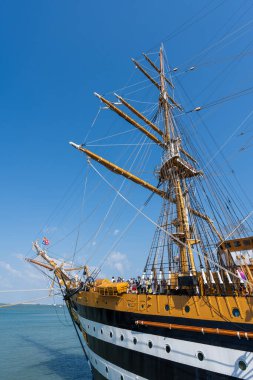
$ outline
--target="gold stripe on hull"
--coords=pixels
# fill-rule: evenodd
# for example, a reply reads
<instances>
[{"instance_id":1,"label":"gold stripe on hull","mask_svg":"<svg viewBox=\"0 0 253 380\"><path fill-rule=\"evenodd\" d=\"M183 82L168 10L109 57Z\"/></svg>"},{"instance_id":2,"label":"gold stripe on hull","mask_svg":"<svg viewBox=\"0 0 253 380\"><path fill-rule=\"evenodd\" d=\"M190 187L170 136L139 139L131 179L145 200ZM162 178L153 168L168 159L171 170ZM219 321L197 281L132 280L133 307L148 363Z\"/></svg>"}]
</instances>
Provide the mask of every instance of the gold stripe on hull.
<instances>
[{"instance_id":1,"label":"gold stripe on hull","mask_svg":"<svg viewBox=\"0 0 253 380\"><path fill-rule=\"evenodd\" d=\"M136 313L146 315L178 317L200 320L205 320L233 322L250 324L253 323L253 298L242 296L202 296L170 295L144 294L102 295L92 290L88 292L82 291L72 298L79 304L91 307L107 309L117 311Z\"/></svg>"}]
</instances>

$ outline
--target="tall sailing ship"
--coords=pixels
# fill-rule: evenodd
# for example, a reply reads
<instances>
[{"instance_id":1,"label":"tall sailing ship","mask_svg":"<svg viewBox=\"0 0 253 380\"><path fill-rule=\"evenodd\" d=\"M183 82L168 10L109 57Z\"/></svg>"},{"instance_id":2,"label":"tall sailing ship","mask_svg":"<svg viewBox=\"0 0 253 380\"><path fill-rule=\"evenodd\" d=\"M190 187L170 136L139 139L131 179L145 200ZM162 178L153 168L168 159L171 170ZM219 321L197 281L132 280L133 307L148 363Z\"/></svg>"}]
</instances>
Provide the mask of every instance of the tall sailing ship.
<instances>
[{"instance_id":1,"label":"tall sailing ship","mask_svg":"<svg viewBox=\"0 0 253 380\"><path fill-rule=\"evenodd\" d=\"M180 130L175 113L183 110L173 96L174 85L165 73L164 49L160 48L158 66L144 53L144 58L156 74L155 78L138 62L133 60L135 65L146 78L158 91L158 109L160 121L149 119L121 96L115 94L117 101L113 102L96 93L95 94L105 106L134 127L154 144L160 147L161 161L155 170L156 184L152 184L81 145L70 143L77 150L88 157L89 165L96 161L112 172L149 190L151 195L161 197L161 211L157 222L150 221L155 225L155 233L143 271L137 280L116 282L98 278L98 270L83 266L83 274L78 277L76 270L81 268L68 268L49 256L46 250L41 248L36 240L33 246L39 258L27 260L40 267L54 273L62 290L64 298L95 380L107 379L118 380L143 379L155 380L170 379L226 379L230 378L251 379L253 374L253 237L249 232L252 228L236 208L224 206L224 188L212 190L205 182L205 170L201 170L198 158L200 151L192 148L191 143ZM150 219L140 208L139 213ZM135 207L125 196L126 202ZM119 196L123 196L118 189Z\"/></svg>"}]
</instances>

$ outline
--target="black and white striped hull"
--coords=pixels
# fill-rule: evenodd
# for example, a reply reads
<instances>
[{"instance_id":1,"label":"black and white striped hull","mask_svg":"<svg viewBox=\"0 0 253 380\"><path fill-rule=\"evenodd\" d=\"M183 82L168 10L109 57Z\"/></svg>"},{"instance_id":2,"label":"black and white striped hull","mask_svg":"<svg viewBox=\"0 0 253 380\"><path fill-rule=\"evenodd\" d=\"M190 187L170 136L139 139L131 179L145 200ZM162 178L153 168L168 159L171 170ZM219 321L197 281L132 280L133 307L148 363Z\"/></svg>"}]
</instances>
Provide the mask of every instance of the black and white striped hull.
<instances>
[{"instance_id":1,"label":"black and white striped hull","mask_svg":"<svg viewBox=\"0 0 253 380\"><path fill-rule=\"evenodd\" d=\"M243 347L238 338L230 338L233 348L229 347L228 340L218 336L217 342L213 346L211 337L205 337L205 343L201 334L185 333L185 340L182 336L178 338L166 336L158 329L155 334L149 328L137 329L125 328L117 325L116 321L110 324L99 321L94 321L83 314L78 316L87 335L86 351L93 369L94 379L128 380L139 379L159 380L204 379L212 380L237 378L242 379L253 379L253 346L250 342L251 350L247 347ZM246 369L240 369L239 362L246 363ZM249 341L245 340L244 344L248 345Z\"/></svg>"}]
</instances>

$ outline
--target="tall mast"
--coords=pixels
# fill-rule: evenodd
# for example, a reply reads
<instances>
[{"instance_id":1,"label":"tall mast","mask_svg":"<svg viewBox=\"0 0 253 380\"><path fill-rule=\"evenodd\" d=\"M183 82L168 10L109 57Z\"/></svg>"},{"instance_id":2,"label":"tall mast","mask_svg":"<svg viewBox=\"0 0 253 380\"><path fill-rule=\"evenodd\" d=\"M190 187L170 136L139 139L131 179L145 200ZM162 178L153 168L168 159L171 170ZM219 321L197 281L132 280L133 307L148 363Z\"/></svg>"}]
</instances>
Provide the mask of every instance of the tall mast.
<instances>
[{"instance_id":1,"label":"tall mast","mask_svg":"<svg viewBox=\"0 0 253 380\"><path fill-rule=\"evenodd\" d=\"M163 46L161 46L159 55L160 57L160 74L161 104L164 113L165 141L168 145L169 155L165 154L165 161L163 166L167 164L164 171L167 175L168 171L170 173L163 178L166 180L167 186L173 186L175 198L177 216L175 237L182 243L177 245L179 245L181 268L182 273L186 274L188 272L195 274L196 270L194 260L192 249L193 240L191 240L191 235L189 225L186 201L182 191L181 180L184 175L177 160L174 160L175 157L180 157L179 148L180 140L175 137L175 133L172 121L170 106L167 100L167 91L165 81L164 59L163 52Z\"/></svg>"},{"instance_id":2,"label":"tall mast","mask_svg":"<svg viewBox=\"0 0 253 380\"><path fill-rule=\"evenodd\" d=\"M158 229L159 233L154 236L161 236L161 240L163 247L167 244L167 249L169 260L172 264L174 273L178 272L182 275L196 275L196 269L192 246L202 241L198 231L191 225L193 223L192 216L208 223L213 232L218 236L221 241L220 236L211 219L197 208L192 208L188 191L187 184L191 178L200 176L204 174L195 167L196 161L181 145L181 138L177 131L174 121L172 113L174 109L182 110L182 107L174 100L173 95L168 91L174 88L173 84L167 79L165 74L164 53L162 45L159 52L159 66L156 66L148 57L144 55L147 61L155 71L159 73L159 77L158 82L137 62L133 59L134 64L140 71L154 86L159 92L159 105L163 118L163 122L164 128L160 128L155 122L150 120L120 96L116 94L116 96L126 108L138 118L137 120L130 116L119 107L99 94L95 94L109 109L117 114L127 122L131 124L163 150L162 164L158 172L159 178L159 183L156 187L115 164L81 146L74 143L69 143L74 147L116 174L121 175L141 186L162 197L164 202ZM160 272L165 268L163 257L166 248L161 248L161 244L159 242L152 245L151 252L147 262L146 267L151 268L160 265ZM162 183L164 189L159 189ZM152 128L152 133L148 129ZM145 123L144 127L141 122ZM151 263L153 257L153 265ZM159 263L159 256L161 259ZM159 253L163 250L162 254Z\"/></svg>"},{"instance_id":3,"label":"tall mast","mask_svg":"<svg viewBox=\"0 0 253 380\"><path fill-rule=\"evenodd\" d=\"M161 104L164 110L164 115L165 131L165 135L164 139L165 143L171 142L171 138L173 138L174 132L173 126L170 122L169 116L169 105L167 99L167 93L165 83L164 59L163 54L163 46L161 46L159 55L160 57L160 75L161 95Z\"/></svg>"}]
</instances>

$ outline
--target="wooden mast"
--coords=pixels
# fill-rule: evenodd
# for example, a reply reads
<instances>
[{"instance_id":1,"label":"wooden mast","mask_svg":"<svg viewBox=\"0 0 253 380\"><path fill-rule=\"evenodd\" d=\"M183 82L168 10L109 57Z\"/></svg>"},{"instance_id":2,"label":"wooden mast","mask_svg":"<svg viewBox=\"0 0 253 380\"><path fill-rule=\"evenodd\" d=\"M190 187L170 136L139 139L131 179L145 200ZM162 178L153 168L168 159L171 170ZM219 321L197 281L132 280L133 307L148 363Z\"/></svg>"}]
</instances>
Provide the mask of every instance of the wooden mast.
<instances>
[{"instance_id":1,"label":"wooden mast","mask_svg":"<svg viewBox=\"0 0 253 380\"><path fill-rule=\"evenodd\" d=\"M160 93L160 106L163 111L164 121L164 131L153 123L120 96L115 94L122 104L143 121L157 133L161 139L158 138L141 125L134 119L124 112L113 103L96 93L95 94L98 98L112 110L135 127L164 150L163 162L159 172L159 180L165 187L161 190L124 169L90 151L81 145L70 143L74 147L113 172L122 176L146 188L173 203L176 205L176 216L174 233L169 233L172 239L178 246L180 257L180 269L183 275L196 275L196 269L192 246L199 243L198 239L192 235L191 228L189 224L189 213L205 220L220 239L221 236L208 216L190 207L190 200L185 194L186 187L185 179L203 174L195 168L180 155L181 153L196 164L196 160L181 147L181 141L177 134L173 123L172 110L175 107L182 109L167 91L167 84L174 88L173 84L165 77L165 73L163 47L159 51L160 69L151 62L146 55L146 59L151 65L160 75L160 81L158 82L142 68L140 64L134 60L133 61L138 69L153 83ZM168 232L169 221L166 222Z\"/></svg>"},{"instance_id":2,"label":"wooden mast","mask_svg":"<svg viewBox=\"0 0 253 380\"><path fill-rule=\"evenodd\" d=\"M143 53L143 55L145 58L156 71L157 71L160 75L161 71L146 54ZM164 76L165 81L174 89L175 88L171 81L169 80Z\"/></svg>"},{"instance_id":3,"label":"wooden mast","mask_svg":"<svg viewBox=\"0 0 253 380\"><path fill-rule=\"evenodd\" d=\"M133 62L140 71L155 85L160 92L161 92L161 85L154 80L147 72L147 71L143 69L141 65L139 63L133 59L132 60ZM164 89L166 92L166 100L169 104L168 100L169 101L176 107L180 110L182 111L183 110L181 106L177 103L175 101L168 93L165 88L165 86L164 85ZM159 74L160 73L160 78L161 76L163 77L163 81L166 81L167 83L167 79L164 74L164 73L161 72L162 71L158 69Z\"/></svg>"},{"instance_id":4,"label":"wooden mast","mask_svg":"<svg viewBox=\"0 0 253 380\"><path fill-rule=\"evenodd\" d=\"M172 136L174 139L174 129L172 123L169 126L169 105L167 99L167 93L165 85L164 74L164 70L163 51L161 46L160 51L160 80L161 86L160 84L161 92L161 103L163 107L164 111L165 134L165 143L170 142Z\"/></svg>"},{"instance_id":5,"label":"wooden mast","mask_svg":"<svg viewBox=\"0 0 253 380\"><path fill-rule=\"evenodd\" d=\"M196 271L192 249L192 242L190 234L186 205L181 186L181 182L178 167L175 165L172 169L172 179L171 184L173 185L175 194L178 225L175 237L185 244L179 244L181 268L182 273L185 274L189 271L195 275ZM172 158L178 151L177 147L178 143L175 137L175 132L170 111L170 107L167 98L167 93L165 83L163 48L161 46L160 51L160 72L161 104L164 111L164 124L165 132L164 137L165 141L168 145L168 159Z\"/></svg>"}]
</instances>

